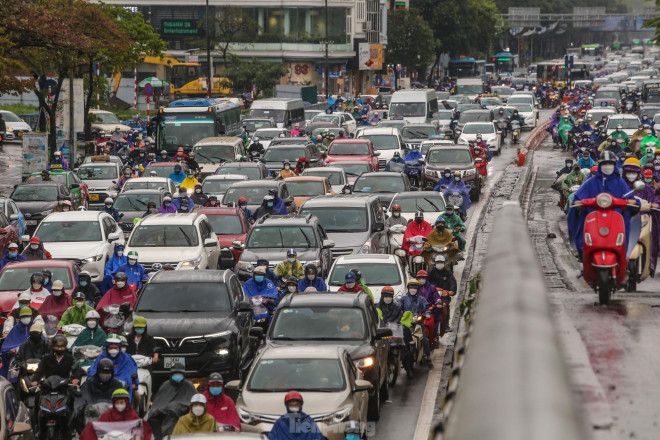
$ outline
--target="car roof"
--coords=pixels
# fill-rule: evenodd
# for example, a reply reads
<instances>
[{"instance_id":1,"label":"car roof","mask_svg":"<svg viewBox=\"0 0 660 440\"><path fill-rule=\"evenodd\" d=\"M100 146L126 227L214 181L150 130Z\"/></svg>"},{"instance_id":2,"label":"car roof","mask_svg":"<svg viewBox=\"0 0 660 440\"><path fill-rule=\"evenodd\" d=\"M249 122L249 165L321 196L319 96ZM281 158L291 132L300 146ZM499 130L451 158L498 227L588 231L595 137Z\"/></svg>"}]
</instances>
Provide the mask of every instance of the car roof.
<instances>
[{"instance_id":1,"label":"car roof","mask_svg":"<svg viewBox=\"0 0 660 440\"><path fill-rule=\"evenodd\" d=\"M31 186L29 187L38 186L55 186L59 187L64 185L62 183L54 182L34 181L32 182L23 182L17 185L17 187L20 186Z\"/></svg>"},{"instance_id":2,"label":"car roof","mask_svg":"<svg viewBox=\"0 0 660 440\"><path fill-rule=\"evenodd\" d=\"M91 162L87 162L80 165L81 169L83 167L100 166L113 167L117 167L118 162L106 161L95 161ZM50 172L53 173L53 171Z\"/></svg>"},{"instance_id":3,"label":"car roof","mask_svg":"<svg viewBox=\"0 0 660 440\"><path fill-rule=\"evenodd\" d=\"M154 182L159 183L166 182L170 179L168 177L150 176L144 176L142 177L138 177L132 178L128 181L135 182Z\"/></svg>"},{"instance_id":4,"label":"car roof","mask_svg":"<svg viewBox=\"0 0 660 440\"><path fill-rule=\"evenodd\" d=\"M371 162L367 159L361 160L353 159L355 160L350 160L332 161L331 164L336 166L339 165L371 165Z\"/></svg>"},{"instance_id":5,"label":"car roof","mask_svg":"<svg viewBox=\"0 0 660 440\"><path fill-rule=\"evenodd\" d=\"M364 293L355 294L337 293L325 293L321 295L317 294L293 294L285 296L280 303L280 307L298 307L321 306L329 306L351 308L360 307L360 304L366 302L368 295Z\"/></svg>"},{"instance_id":6,"label":"car roof","mask_svg":"<svg viewBox=\"0 0 660 440\"><path fill-rule=\"evenodd\" d=\"M454 149L465 150L470 151L469 146L466 145L456 144L453 146L433 146L429 148L429 153L430 151L441 150L445 150Z\"/></svg>"},{"instance_id":7,"label":"car roof","mask_svg":"<svg viewBox=\"0 0 660 440\"><path fill-rule=\"evenodd\" d=\"M6 267L12 266L12 268L29 267L27 268L38 267L70 267L76 264L73 260L65 260L47 259L45 260L31 260L10 262Z\"/></svg>"},{"instance_id":8,"label":"car roof","mask_svg":"<svg viewBox=\"0 0 660 440\"><path fill-rule=\"evenodd\" d=\"M260 167L261 164L256 162L226 162L219 167L220 168L233 168L250 167L255 168Z\"/></svg>"},{"instance_id":9,"label":"car roof","mask_svg":"<svg viewBox=\"0 0 660 440\"><path fill-rule=\"evenodd\" d=\"M337 265L340 262L374 262L378 261L383 262L396 262L396 256L392 254L350 254L348 255L339 256L335 261Z\"/></svg>"},{"instance_id":10,"label":"car roof","mask_svg":"<svg viewBox=\"0 0 660 440\"><path fill-rule=\"evenodd\" d=\"M292 143L274 143L276 144L271 143L268 149L268 150L282 148L291 148L296 147L300 148L302 147L306 147L308 143L312 142L308 140L307 141L298 143L290 142ZM288 139L286 138L275 138L277 139L273 139L273 141L278 141L278 142L282 139Z\"/></svg>"},{"instance_id":11,"label":"car roof","mask_svg":"<svg viewBox=\"0 0 660 440\"><path fill-rule=\"evenodd\" d=\"M335 139L332 144L337 143L368 143L371 141L367 139L357 138L348 138L344 139Z\"/></svg>"},{"instance_id":12,"label":"car roof","mask_svg":"<svg viewBox=\"0 0 660 440\"><path fill-rule=\"evenodd\" d=\"M220 180L238 180L236 181L248 180L247 176L243 175L233 174L225 174L221 175L210 175L205 178L203 182L209 181Z\"/></svg>"},{"instance_id":13,"label":"car roof","mask_svg":"<svg viewBox=\"0 0 660 440\"><path fill-rule=\"evenodd\" d=\"M230 188L243 188L266 187L278 187L282 183L276 180L260 179L258 180L250 180L236 181L235 183L231 184Z\"/></svg>"},{"instance_id":14,"label":"car roof","mask_svg":"<svg viewBox=\"0 0 660 440\"><path fill-rule=\"evenodd\" d=\"M204 138L195 143L193 147L195 146L208 145L219 144L217 143L226 144L233 144L237 142L235 141L240 141L240 139L236 137L225 136L223 137L210 137Z\"/></svg>"},{"instance_id":15,"label":"car roof","mask_svg":"<svg viewBox=\"0 0 660 440\"><path fill-rule=\"evenodd\" d=\"M365 128L360 130L360 136L366 135L379 134L398 135L399 130L394 127L388 127L384 126L380 127L376 126L377 127L373 127Z\"/></svg>"},{"instance_id":16,"label":"car roof","mask_svg":"<svg viewBox=\"0 0 660 440\"><path fill-rule=\"evenodd\" d=\"M617 113L610 115L610 118L613 119L639 119L637 115L631 114Z\"/></svg>"},{"instance_id":17,"label":"car roof","mask_svg":"<svg viewBox=\"0 0 660 440\"><path fill-rule=\"evenodd\" d=\"M406 124L406 126L402 128L404 129L408 128L421 127L430 127L435 128L435 125L430 123L408 123L410 124Z\"/></svg>"},{"instance_id":18,"label":"car roof","mask_svg":"<svg viewBox=\"0 0 660 440\"><path fill-rule=\"evenodd\" d=\"M394 200L398 199L407 198L416 198L429 197L429 196L433 197L442 198L442 193L438 191L408 191L406 192L400 192L395 195Z\"/></svg>"},{"instance_id":19,"label":"car roof","mask_svg":"<svg viewBox=\"0 0 660 440\"><path fill-rule=\"evenodd\" d=\"M310 207L319 206L323 207L334 206L364 206L371 201L368 199L377 199L376 194L339 194L335 195L322 195L306 200L303 206L305 207L312 206Z\"/></svg>"},{"instance_id":20,"label":"car roof","mask_svg":"<svg viewBox=\"0 0 660 440\"><path fill-rule=\"evenodd\" d=\"M285 182L294 181L292 182L301 181L309 181L322 182L327 179L326 177L322 176L310 176L300 175L302 176L289 177L284 179Z\"/></svg>"},{"instance_id":21,"label":"car roof","mask_svg":"<svg viewBox=\"0 0 660 440\"><path fill-rule=\"evenodd\" d=\"M117 197L122 194L126 195L139 194L163 194L165 191L165 189L130 189L128 190L122 191Z\"/></svg>"},{"instance_id":22,"label":"car roof","mask_svg":"<svg viewBox=\"0 0 660 440\"><path fill-rule=\"evenodd\" d=\"M376 171L372 172L368 172L362 173L359 177L358 175L358 179L365 177L375 177L379 178L396 177L400 177L404 174L402 172L382 171Z\"/></svg>"},{"instance_id":23,"label":"car roof","mask_svg":"<svg viewBox=\"0 0 660 440\"><path fill-rule=\"evenodd\" d=\"M192 270L188 271L171 271L163 270L155 273L149 280L149 284L156 283L166 283L179 282L183 283L210 282L227 283L233 272L222 270L202 270L196 271Z\"/></svg>"},{"instance_id":24,"label":"car roof","mask_svg":"<svg viewBox=\"0 0 660 440\"><path fill-rule=\"evenodd\" d=\"M48 221L96 221L104 213L100 211L89 211L80 211L58 212L51 213L48 217Z\"/></svg>"},{"instance_id":25,"label":"car roof","mask_svg":"<svg viewBox=\"0 0 660 440\"><path fill-rule=\"evenodd\" d=\"M469 109L462 112L462 115L467 114L490 114L491 112L491 110L487 109Z\"/></svg>"},{"instance_id":26,"label":"car roof","mask_svg":"<svg viewBox=\"0 0 660 440\"><path fill-rule=\"evenodd\" d=\"M200 214L194 213L169 213L165 214L159 213L157 214L152 214L146 217L142 218L139 225L168 225L174 223L193 224L196 219Z\"/></svg>"},{"instance_id":27,"label":"car roof","mask_svg":"<svg viewBox=\"0 0 660 440\"><path fill-rule=\"evenodd\" d=\"M308 173L312 173L313 174L317 172L344 172L343 168L330 166L325 166L327 167L320 167L308 168L303 171L304 174ZM337 162L332 162L335 163Z\"/></svg>"},{"instance_id":28,"label":"car roof","mask_svg":"<svg viewBox=\"0 0 660 440\"><path fill-rule=\"evenodd\" d=\"M307 345L289 346L277 346L269 345L261 353L260 359L284 359L299 358L312 359L316 358L321 359L327 359L340 360L345 349L343 347L335 345L325 345L311 346Z\"/></svg>"},{"instance_id":29,"label":"car roof","mask_svg":"<svg viewBox=\"0 0 660 440\"><path fill-rule=\"evenodd\" d=\"M263 225L267 222L267 226L272 226L272 223L280 224L284 225L289 226L295 223L301 223L306 224L313 223L317 223L318 219L310 214L291 214L287 215L268 215L259 219L254 225Z\"/></svg>"},{"instance_id":30,"label":"car roof","mask_svg":"<svg viewBox=\"0 0 660 440\"><path fill-rule=\"evenodd\" d=\"M195 208L193 212L197 213L201 213L209 215L239 215L239 208L233 207L223 207L201 207Z\"/></svg>"},{"instance_id":31,"label":"car roof","mask_svg":"<svg viewBox=\"0 0 660 440\"><path fill-rule=\"evenodd\" d=\"M147 165L147 169L149 167L173 167L176 165L181 165L182 167L185 165L180 162L152 162Z\"/></svg>"}]
</instances>

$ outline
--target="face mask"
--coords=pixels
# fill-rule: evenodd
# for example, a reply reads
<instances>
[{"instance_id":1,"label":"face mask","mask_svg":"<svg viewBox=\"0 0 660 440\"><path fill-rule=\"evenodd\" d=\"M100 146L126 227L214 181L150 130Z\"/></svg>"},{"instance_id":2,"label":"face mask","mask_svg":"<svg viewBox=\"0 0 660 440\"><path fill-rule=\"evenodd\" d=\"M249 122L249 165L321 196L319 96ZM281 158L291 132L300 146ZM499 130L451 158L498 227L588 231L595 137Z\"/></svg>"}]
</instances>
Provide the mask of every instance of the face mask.
<instances>
[{"instance_id":1,"label":"face mask","mask_svg":"<svg viewBox=\"0 0 660 440\"><path fill-rule=\"evenodd\" d=\"M53 351L55 355L59 357L63 356L63 355L66 350L66 348L54 348Z\"/></svg>"},{"instance_id":2,"label":"face mask","mask_svg":"<svg viewBox=\"0 0 660 440\"><path fill-rule=\"evenodd\" d=\"M181 383L184 379L184 375L181 373L176 373L171 376L171 380L176 383Z\"/></svg>"},{"instance_id":3,"label":"face mask","mask_svg":"<svg viewBox=\"0 0 660 440\"><path fill-rule=\"evenodd\" d=\"M145 328L135 328L135 333L140 335L144 334L145 330Z\"/></svg>"},{"instance_id":4,"label":"face mask","mask_svg":"<svg viewBox=\"0 0 660 440\"><path fill-rule=\"evenodd\" d=\"M75 304L77 308L82 308L84 304L84 301L76 301Z\"/></svg>"},{"instance_id":5,"label":"face mask","mask_svg":"<svg viewBox=\"0 0 660 440\"><path fill-rule=\"evenodd\" d=\"M607 176L612 175L615 169L615 165L613 164L605 164L601 166L601 172L605 175Z\"/></svg>"},{"instance_id":6,"label":"face mask","mask_svg":"<svg viewBox=\"0 0 660 440\"><path fill-rule=\"evenodd\" d=\"M10 253L8 254L10 258L15 258L17 257L17 253Z\"/></svg>"},{"instance_id":7,"label":"face mask","mask_svg":"<svg viewBox=\"0 0 660 440\"><path fill-rule=\"evenodd\" d=\"M170 203L169 202L165 202L164 205L166 208L170 206Z\"/></svg>"},{"instance_id":8,"label":"face mask","mask_svg":"<svg viewBox=\"0 0 660 440\"><path fill-rule=\"evenodd\" d=\"M426 279L419 279L418 277L418 280L421 286L422 284L422 286L425 285L426 281Z\"/></svg>"},{"instance_id":9,"label":"face mask","mask_svg":"<svg viewBox=\"0 0 660 440\"><path fill-rule=\"evenodd\" d=\"M111 209L113 205L109 204L107 204L105 205L107 209Z\"/></svg>"},{"instance_id":10,"label":"face mask","mask_svg":"<svg viewBox=\"0 0 660 440\"><path fill-rule=\"evenodd\" d=\"M102 382L107 382L112 378L112 374L99 374L99 377Z\"/></svg>"},{"instance_id":11,"label":"face mask","mask_svg":"<svg viewBox=\"0 0 660 440\"><path fill-rule=\"evenodd\" d=\"M193 176L193 174L188 174L187 176L188 178L192 178Z\"/></svg>"},{"instance_id":12,"label":"face mask","mask_svg":"<svg viewBox=\"0 0 660 440\"><path fill-rule=\"evenodd\" d=\"M128 261L129 265L135 265L137 262L137 260L133 259L129 259Z\"/></svg>"},{"instance_id":13,"label":"face mask","mask_svg":"<svg viewBox=\"0 0 660 440\"><path fill-rule=\"evenodd\" d=\"M450 173L446 173L444 176L446 177L444 178L450 178L451 176L451 174Z\"/></svg>"},{"instance_id":14,"label":"face mask","mask_svg":"<svg viewBox=\"0 0 660 440\"><path fill-rule=\"evenodd\" d=\"M257 275L259 276L255 276L255 281L259 283L263 282L265 277L262 275Z\"/></svg>"},{"instance_id":15,"label":"face mask","mask_svg":"<svg viewBox=\"0 0 660 440\"><path fill-rule=\"evenodd\" d=\"M123 251L118 251L117 254L118 257L122 257L124 253Z\"/></svg>"},{"instance_id":16,"label":"face mask","mask_svg":"<svg viewBox=\"0 0 660 440\"><path fill-rule=\"evenodd\" d=\"M310 281L313 281L315 279L315 275L313 274L309 274L311 275L307 275L307 279Z\"/></svg>"},{"instance_id":17,"label":"face mask","mask_svg":"<svg viewBox=\"0 0 660 440\"><path fill-rule=\"evenodd\" d=\"M630 173L626 173L626 179L630 182L634 182L636 179L637 181L637 173L628 172Z\"/></svg>"},{"instance_id":18,"label":"face mask","mask_svg":"<svg viewBox=\"0 0 660 440\"><path fill-rule=\"evenodd\" d=\"M127 177L127 178L131 176L131 174L129 173L125 173L125 177Z\"/></svg>"},{"instance_id":19,"label":"face mask","mask_svg":"<svg viewBox=\"0 0 660 440\"><path fill-rule=\"evenodd\" d=\"M295 414L300 412L300 406L288 406L288 408L287 408L289 413L293 413Z\"/></svg>"},{"instance_id":20,"label":"face mask","mask_svg":"<svg viewBox=\"0 0 660 440\"><path fill-rule=\"evenodd\" d=\"M453 211L446 211L446 213L448 216L452 216L454 214Z\"/></svg>"},{"instance_id":21,"label":"face mask","mask_svg":"<svg viewBox=\"0 0 660 440\"><path fill-rule=\"evenodd\" d=\"M267 207L273 207L274 203L273 205L273 202L267 202Z\"/></svg>"},{"instance_id":22,"label":"face mask","mask_svg":"<svg viewBox=\"0 0 660 440\"><path fill-rule=\"evenodd\" d=\"M60 297L62 295L62 291L60 290L53 290L52 294L56 297Z\"/></svg>"},{"instance_id":23,"label":"face mask","mask_svg":"<svg viewBox=\"0 0 660 440\"><path fill-rule=\"evenodd\" d=\"M247 205L245 204L239 204L239 206L241 209L245 209ZM215 200L214 202L211 203L214 204L215 204Z\"/></svg>"},{"instance_id":24,"label":"face mask","mask_svg":"<svg viewBox=\"0 0 660 440\"><path fill-rule=\"evenodd\" d=\"M345 437L346 439L347 440L359 440L360 437L356 434L349 434Z\"/></svg>"},{"instance_id":25,"label":"face mask","mask_svg":"<svg viewBox=\"0 0 660 440\"><path fill-rule=\"evenodd\" d=\"M457 182L461 180L461 178L460 177L456 177L453 179Z\"/></svg>"},{"instance_id":26,"label":"face mask","mask_svg":"<svg viewBox=\"0 0 660 440\"><path fill-rule=\"evenodd\" d=\"M198 189L195 189L195 193L199 194L201 193L201 189L200 188L196 188Z\"/></svg>"},{"instance_id":27,"label":"face mask","mask_svg":"<svg viewBox=\"0 0 660 440\"><path fill-rule=\"evenodd\" d=\"M295 262L295 258L287 258L287 261L291 263Z\"/></svg>"},{"instance_id":28,"label":"face mask","mask_svg":"<svg viewBox=\"0 0 660 440\"><path fill-rule=\"evenodd\" d=\"M416 296L418 291L418 289L409 289L409 294L413 296Z\"/></svg>"},{"instance_id":29,"label":"face mask","mask_svg":"<svg viewBox=\"0 0 660 440\"><path fill-rule=\"evenodd\" d=\"M350 283L346 283L346 287L349 289L350 289L354 288L356 283L354 282L348 282Z\"/></svg>"},{"instance_id":30,"label":"face mask","mask_svg":"<svg viewBox=\"0 0 660 440\"><path fill-rule=\"evenodd\" d=\"M32 283L32 287L34 290L38 290L42 288L41 284L36 283Z\"/></svg>"},{"instance_id":31,"label":"face mask","mask_svg":"<svg viewBox=\"0 0 660 440\"><path fill-rule=\"evenodd\" d=\"M91 329L92 329L96 328L97 324L98 323L94 320L89 320L91 321L87 321L87 327Z\"/></svg>"},{"instance_id":32,"label":"face mask","mask_svg":"<svg viewBox=\"0 0 660 440\"><path fill-rule=\"evenodd\" d=\"M127 347L123 346L122 345L121 352L126 353L127 349Z\"/></svg>"},{"instance_id":33,"label":"face mask","mask_svg":"<svg viewBox=\"0 0 660 440\"><path fill-rule=\"evenodd\" d=\"M114 404L114 407L117 411L121 413L125 411L127 405L126 403L122 401L123 402L118 402Z\"/></svg>"},{"instance_id":34,"label":"face mask","mask_svg":"<svg viewBox=\"0 0 660 440\"><path fill-rule=\"evenodd\" d=\"M290 166L289 165L285 165L284 169L287 170L291 169L290 168Z\"/></svg>"},{"instance_id":35,"label":"face mask","mask_svg":"<svg viewBox=\"0 0 660 440\"><path fill-rule=\"evenodd\" d=\"M83 287L87 286L88 284L88 282L86 281L80 281L80 285Z\"/></svg>"},{"instance_id":36,"label":"face mask","mask_svg":"<svg viewBox=\"0 0 660 440\"><path fill-rule=\"evenodd\" d=\"M393 212L393 217L397 218L400 217L400 212Z\"/></svg>"},{"instance_id":37,"label":"face mask","mask_svg":"<svg viewBox=\"0 0 660 440\"><path fill-rule=\"evenodd\" d=\"M393 302L393 298L391 297L383 297L383 301L384 303L389 305L390 304Z\"/></svg>"},{"instance_id":38,"label":"face mask","mask_svg":"<svg viewBox=\"0 0 660 440\"><path fill-rule=\"evenodd\" d=\"M119 354L120 350L116 349L112 349L107 351L108 355L113 358L117 356Z\"/></svg>"},{"instance_id":39,"label":"face mask","mask_svg":"<svg viewBox=\"0 0 660 440\"><path fill-rule=\"evenodd\" d=\"M439 232L443 232L445 228L445 226L443 225L436 225L436 230Z\"/></svg>"},{"instance_id":40,"label":"face mask","mask_svg":"<svg viewBox=\"0 0 660 440\"><path fill-rule=\"evenodd\" d=\"M31 317L22 317L24 318L20 318L21 323L23 323L25 325L31 324L30 323L32 319Z\"/></svg>"},{"instance_id":41,"label":"face mask","mask_svg":"<svg viewBox=\"0 0 660 440\"><path fill-rule=\"evenodd\" d=\"M423 220L422 218L416 218L415 221L417 224L421 224Z\"/></svg>"},{"instance_id":42,"label":"face mask","mask_svg":"<svg viewBox=\"0 0 660 440\"><path fill-rule=\"evenodd\" d=\"M217 396L221 394L223 389L222 387L210 387L209 390L210 394L214 396Z\"/></svg>"},{"instance_id":43,"label":"face mask","mask_svg":"<svg viewBox=\"0 0 660 440\"><path fill-rule=\"evenodd\" d=\"M41 333L30 333L30 339L35 342L37 342L41 340Z\"/></svg>"},{"instance_id":44,"label":"face mask","mask_svg":"<svg viewBox=\"0 0 660 440\"><path fill-rule=\"evenodd\" d=\"M126 284L125 282L121 281L117 282L116 283L116 287L120 289L124 288Z\"/></svg>"},{"instance_id":45,"label":"face mask","mask_svg":"<svg viewBox=\"0 0 660 440\"><path fill-rule=\"evenodd\" d=\"M644 180L645 182L650 184L652 182L652 178L645 178Z\"/></svg>"},{"instance_id":46,"label":"face mask","mask_svg":"<svg viewBox=\"0 0 660 440\"><path fill-rule=\"evenodd\" d=\"M38 244L32 244L30 245L31 249L36 250L40 247L39 246Z\"/></svg>"},{"instance_id":47,"label":"face mask","mask_svg":"<svg viewBox=\"0 0 660 440\"><path fill-rule=\"evenodd\" d=\"M444 266L444 264L440 263L436 264L435 265L436 269L441 270Z\"/></svg>"},{"instance_id":48,"label":"face mask","mask_svg":"<svg viewBox=\"0 0 660 440\"><path fill-rule=\"evenodd\" d=\"M196 406L193 406L191 411L195 416L200 417L204 414L205 410L204 406L198 405L194 405Z\"/></svg>"}]
</instances>

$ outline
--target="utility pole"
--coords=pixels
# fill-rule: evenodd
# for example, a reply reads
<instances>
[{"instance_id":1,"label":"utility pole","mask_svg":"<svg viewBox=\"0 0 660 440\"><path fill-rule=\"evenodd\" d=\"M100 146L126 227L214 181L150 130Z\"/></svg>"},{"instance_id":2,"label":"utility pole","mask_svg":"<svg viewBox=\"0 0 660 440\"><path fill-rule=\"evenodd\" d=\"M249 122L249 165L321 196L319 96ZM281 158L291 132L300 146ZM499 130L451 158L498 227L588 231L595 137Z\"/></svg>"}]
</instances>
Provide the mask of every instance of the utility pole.
<instances>
[{"instance_id":1,"label":"utility pole","mask_svg":"<svg viewBox=\"0 0 660 440\"><path fill-rule=\"evenodd\" d=\"M210 51L210 34L211 30L210 28L209 5L209 0L206 0L206 49L208 68L208 77L207 94L207 98L209 98L211 94L211 90L213 85L213 69Z\"/></svg>"},{"instance_id":2,"label":"utility pole","mask_svg":"<svg viewBox=\"0 0 660 440\"><path fill-rule=\"evenodd\" d=\"M328 50L329 52L328 29L328 0L325 0L325 60L325 94L326 102L329 102L329 78L328 61L329 55Z\"/></svg>"},{"instance_id":3,"label":"utility pole","mask_svg":"<svg viewBox=\"0 0 660 440\"><path fill-rule=\"evenodd\" d=\"M74 101L73 80L74 70L70 68L69 83L69 148L69 163L72 168L75 164L75 150L76 134L74 131ZM92 81L91 77L89 81Z\"/></svg>"}]
</instances>

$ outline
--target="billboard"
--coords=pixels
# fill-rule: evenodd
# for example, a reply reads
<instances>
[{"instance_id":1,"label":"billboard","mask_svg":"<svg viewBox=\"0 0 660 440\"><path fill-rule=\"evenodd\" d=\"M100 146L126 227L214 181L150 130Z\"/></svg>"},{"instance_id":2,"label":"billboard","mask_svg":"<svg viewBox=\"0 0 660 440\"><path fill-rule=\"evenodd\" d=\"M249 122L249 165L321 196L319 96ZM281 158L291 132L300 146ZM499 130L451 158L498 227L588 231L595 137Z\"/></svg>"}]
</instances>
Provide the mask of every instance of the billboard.
<instances>
[{"instance_id":1,"label":"billboard","mask_svg":"<svg viewBox=\"0 0 660 440\"><path fill-rule=\"evenodd\" d=\"M383 45L375 43L360 43L358 49L358 62L359 70L381 70L383 65Z\"/></svg>"}]
</instances>

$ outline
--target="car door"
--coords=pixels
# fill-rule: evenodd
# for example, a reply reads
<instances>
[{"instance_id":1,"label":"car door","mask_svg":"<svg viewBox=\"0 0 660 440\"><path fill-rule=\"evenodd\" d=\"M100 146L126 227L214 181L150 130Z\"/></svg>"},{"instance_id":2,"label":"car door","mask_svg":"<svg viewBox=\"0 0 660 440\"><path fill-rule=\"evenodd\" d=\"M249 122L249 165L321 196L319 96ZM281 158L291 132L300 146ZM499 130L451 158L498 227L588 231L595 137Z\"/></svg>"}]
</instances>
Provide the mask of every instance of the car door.
<instances>
[{"instance_id":1,"label":"car door","mask_svg":"<svg viewBox=\"0 0 660 440\"><path fill-rule=\"evenodd\" d=\"M72 207L75 211L79 205L78 204L78 199L71 193L67 187L61 184L58 187L58 191L60 195L61 196L71 201L72 203Z\"/></svg>"},{"instance_id":2,"label":"car door","mask_svg":"<svg viewBox=\"0 0 660 440\"><path fill-rule=\"evenodd\" d=\"M357 123L356 121L351 114L346 114L346 117L348 128L349 133L355 132L355 131L357 128Z\"/></svg>"},{"instance_id":3,"label":"car door","mask_svg":"<svg viewBox=\"0 0 660 440\"><path fill-rule=\"evenodd\" d=\"M384 226L385 219L382 204L377 200L371 201L370 216L371 240L373 253L386 253L387 240L386 239L386 234L384 227L379 231L377 226L381 226L377 223L380 223Z\"/></svg>"},{"instance_id":4,"label":"car door","mask_svg":"<svg viewBox=\"0 0 660 440\"><path fill-rule=\"evenodd\" d=\"M278 187L278 191L285 204L287 209L287 213L292 213L296 211L296 207L291 196L286 183L282 182Z\"/></svg>"},{"instance_id":5,"label":"car door","mask_svg":"<svg viewBox=\"0 0 660 440\"><path fill-rule=\"evenodd\" d=\"M362 422L366 421L368 406L368 392L353 392L354 406L353 413L351 417L354 420ZM345 364L348 375L348 386L350 390L355 390L355 382L360 376L354 361L351 358L349 354L345 352L343 362Z\"/></svg>"},{"instance_id":6,"label":"car door","mask_svg":"<svg viewBox=\"0 0 660 440\"><path fill-rule=\"evenodd\" d=\"M244 294L237 276L232 276L229 281L229 287L228 291L230 296L230 300L236 312L236 317L237 339L240 346L242 363L247 361L251 353L251 342L257 343L259 341L251 341L249 336L249 330L252 325L250 317L251 313L241 312L238 311L240 302L248 301Z\"/></svg>"},{"instance_id":7,"label":"car door","mask_svg":"<svg viewBox=\"0 0 660 440\"><path fill-rule=\"evenodd\" d=\"M0 252L4 252L7 248L10 243L14 242L18 242L18 235L14 227L10 223L4 213L0 212Z\"/></svg>"},{"instance_id":8,"label":"car door","mask_svg":"<svg viewBox=\"0 0 660 440\"><path fill-rule=\"evenodd\" d=\"M370 141L368 142L370 153L370 159L372 166L375 171L379 170L379 162L378 158L375 153L376 153L376 149L372 142Z\"/></svg>"},{"instance_id":9,"label":"car door","mask_svg":"<svg viewBox=\"0 0 660 440\"><path fill-rule=\"evenodd\" d=\"M208 238L213 238L214 234L213 235L212 229L206 220L202 220L199 224L199 229L202 243L201 244L203 248L203 254L205 255L206 263L206 268L215 268L217 265L217 258L214 262L215 255L214 252L217 248L217 246L210 247L206 247L204 243ZM216 245L218 244L217 237L215 237L215 241ZM202 263L199 265L203 267Z\"/></svg>"},{"instance_id":10,"label":"car door","mask_svg":"<svg viewBox=\"0 0 660 440\"><path fill-rule=\"evenodd\" d=\"M78 192L77 196L79 201L79 206L86 206L89 195L89 189L87 184L79 179L79 178L75 173L71 172L69 175L70 186L74 187L78 184L77 192Z\"/></svg>"},{"instance_id":11,"label":"car door","mask_svg":"<svg viewBox=\"0 0 660 440\"><path fill-rule=\"evenodd\" d=\"M7 215L11 223L15 228L20 238L25 232L25 220L22 214L14 202L10 200L7 200Z\"/></svg>"},{"instance_id":12,"label":"car door","mask_svg":"<svg viewBox=\"0 0 660 440\"><path fill-rule=\"evenodd\" d=\"M367 318L376 354L376 361L380 370L380 374L381 380L387 380L387 363L389 351L389 342L385 339L375 339L376 332L380 323L379 316L372 301L366 301Z\"/></svg>"}]
</instances>

